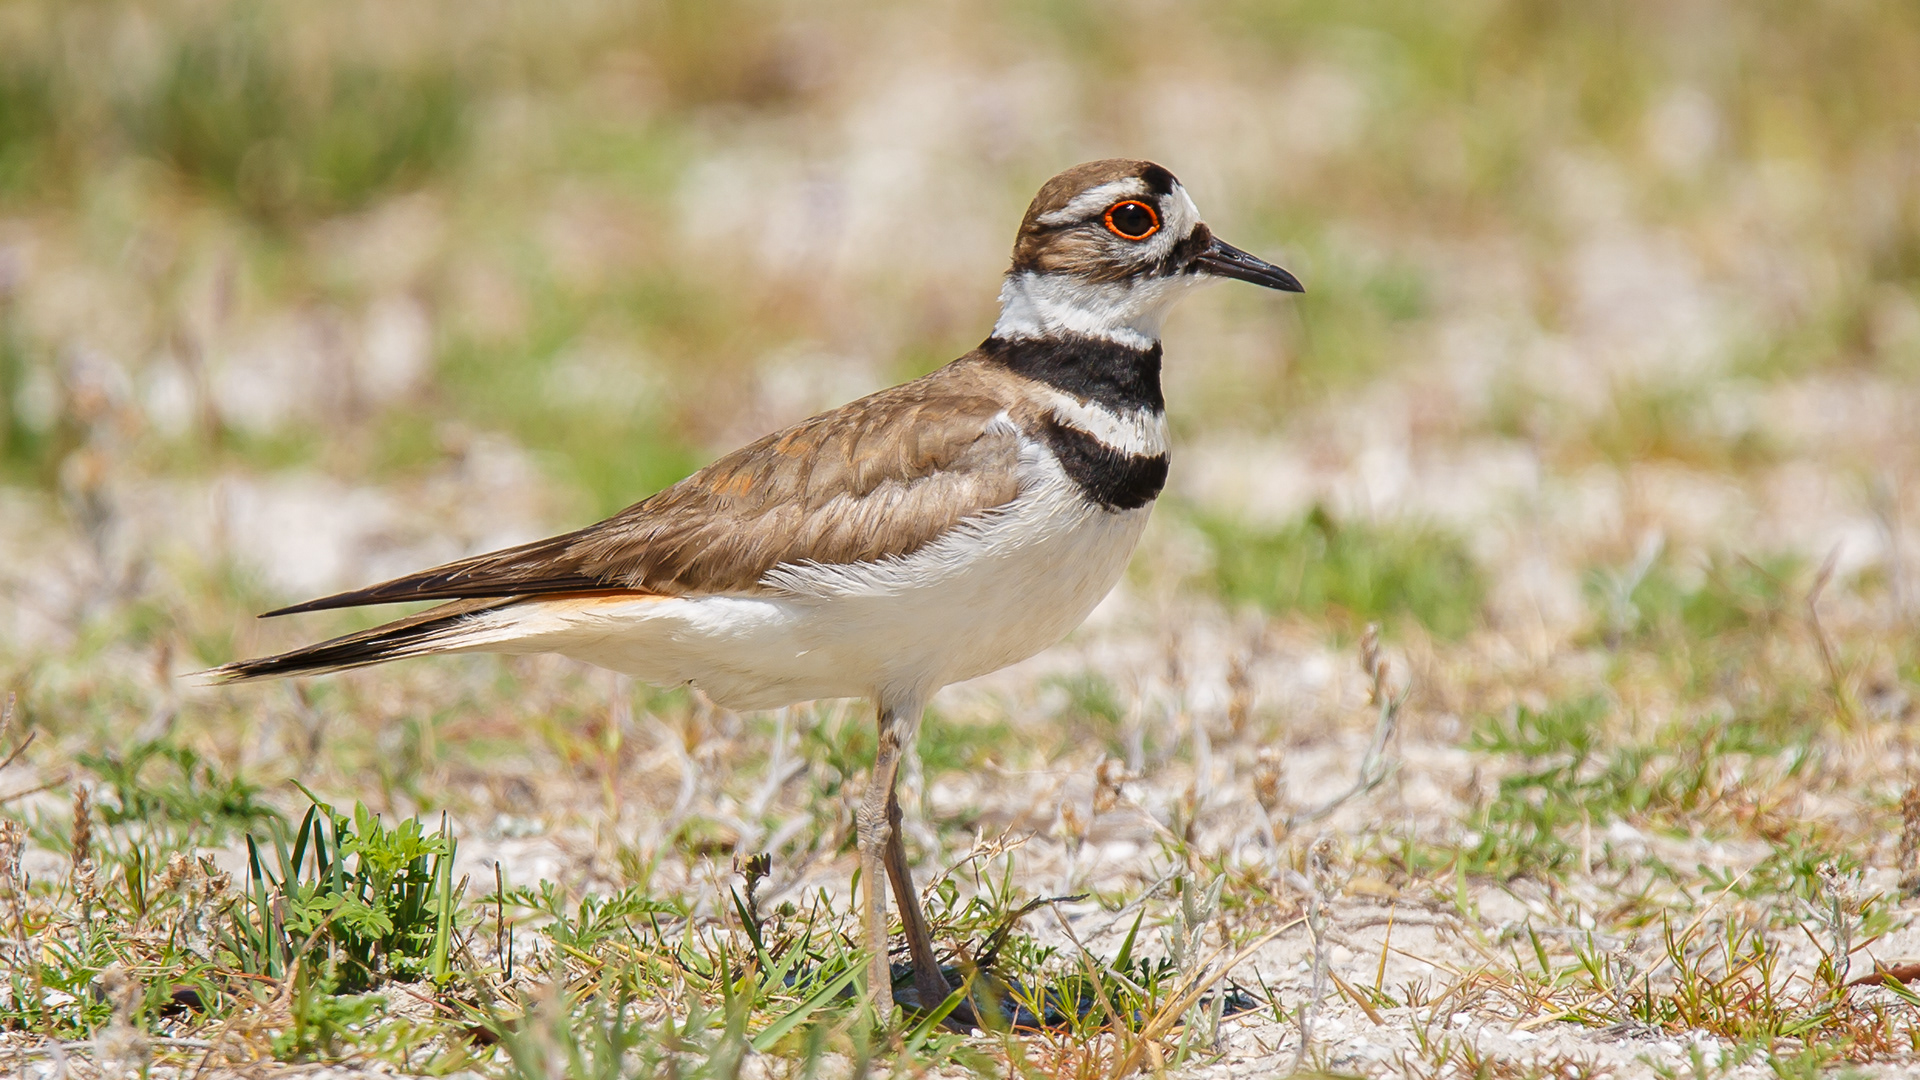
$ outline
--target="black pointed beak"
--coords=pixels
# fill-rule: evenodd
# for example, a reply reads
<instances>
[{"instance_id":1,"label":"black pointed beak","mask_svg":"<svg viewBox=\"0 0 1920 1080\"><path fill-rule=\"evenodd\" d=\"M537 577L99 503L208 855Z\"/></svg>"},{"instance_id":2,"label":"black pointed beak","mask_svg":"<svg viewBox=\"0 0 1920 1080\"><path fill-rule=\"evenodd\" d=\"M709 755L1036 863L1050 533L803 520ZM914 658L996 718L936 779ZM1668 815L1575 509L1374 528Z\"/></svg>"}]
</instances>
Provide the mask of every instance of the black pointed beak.
<instances>
[{"instance_id":1,"label":"black pointed beak","mask_svg":"<svg viewBox=\"0 0 1920 1080\"><path fill-rule=\"evenodd\" d=\"M1215 238L1205 250L1189 264L1193 272L1244 281L1282 291L1304 293L1304 287L1292 273Z\"/></svg>"}]
</instances>

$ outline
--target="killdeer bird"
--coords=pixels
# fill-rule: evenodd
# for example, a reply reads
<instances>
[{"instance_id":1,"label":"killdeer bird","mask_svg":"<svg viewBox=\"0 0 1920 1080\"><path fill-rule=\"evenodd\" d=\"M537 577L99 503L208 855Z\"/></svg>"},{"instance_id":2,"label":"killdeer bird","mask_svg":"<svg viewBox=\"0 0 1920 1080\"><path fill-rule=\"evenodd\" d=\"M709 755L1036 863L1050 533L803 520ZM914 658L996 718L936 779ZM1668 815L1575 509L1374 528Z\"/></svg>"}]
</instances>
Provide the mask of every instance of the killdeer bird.
<instances>
[{"instance_id":1,"label":"killdeer bird","mask_svg":"<svg viewBox=\"0 0 1920 1080\"><path fill-rule=\"evenodd\" d=\"M1077 626L1118 581L1167 476L1169 444L1161 387L1161 324L1171 304L1195 284L1221 276L1299 293L1294 275L1214 238L1176 177L1156 163L1116 159L1078 165L1042 186L1021 223L992 333L978 348L925 377L867 396L758 440L608 519L576 531L270 612L269 616L402 601L446 601L416 615L280 655L236 661L207 673L225 682L329 672L442 652L559 653L663 685L694 684L723 707L750 711L819 698L868 697L877 705L879 735L874 770L856 815L871 996L884 1022L893 1008L882 869L899 904L920 1006L933 1009L951 994L909 874L894 778L930 695L943 686L994 671L1048 648Z\"/></svg>"}]
</instances>

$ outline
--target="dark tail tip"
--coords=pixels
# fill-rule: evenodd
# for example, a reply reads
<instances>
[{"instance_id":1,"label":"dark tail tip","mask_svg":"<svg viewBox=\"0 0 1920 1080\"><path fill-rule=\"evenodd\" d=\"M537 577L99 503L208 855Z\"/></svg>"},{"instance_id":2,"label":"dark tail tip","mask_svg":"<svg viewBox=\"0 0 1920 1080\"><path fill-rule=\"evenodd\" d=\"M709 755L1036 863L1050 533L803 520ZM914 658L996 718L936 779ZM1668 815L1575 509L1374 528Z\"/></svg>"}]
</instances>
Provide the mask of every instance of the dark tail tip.
<instances>
[{"instance_id":1,"label":"dark tail tip","mask_svg":"<svg viewBox=\"0 0 1920 1080\"><path fill-rule=\"evenodd\" d=\"M322 674L436 652L459 644L460 630L472 615L489 608L500 606L500 602L459 601L408 618L280 654L236 661L188 676L202 681L202 685L221 685L290 676Z\"/></svg>"}]
</instances>

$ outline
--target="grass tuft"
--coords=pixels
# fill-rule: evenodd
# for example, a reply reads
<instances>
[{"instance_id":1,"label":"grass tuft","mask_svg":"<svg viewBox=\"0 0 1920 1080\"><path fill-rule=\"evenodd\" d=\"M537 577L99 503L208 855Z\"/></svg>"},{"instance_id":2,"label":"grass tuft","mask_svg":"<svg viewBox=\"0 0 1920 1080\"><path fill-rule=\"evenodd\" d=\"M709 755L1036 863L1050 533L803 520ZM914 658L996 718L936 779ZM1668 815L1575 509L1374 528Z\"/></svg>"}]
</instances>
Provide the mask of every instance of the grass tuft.
<instances>
[{"instance_id":1,"label":"grass tuft","mask_svg":"<svg viewBox=\"0 0 1920 1080\"><path fill-rule=\"evenodd\" d=\"M390 980L445 982L460 890L450 882L456 843L444 826L435 833L413 818L390 827L360 803L349 817L316 800L291 834L276 828L269 852L248 836L248 878L224 947L238 971L282 981L299 973L330 995L355 995Z\"/></svg>"}]
</instances>

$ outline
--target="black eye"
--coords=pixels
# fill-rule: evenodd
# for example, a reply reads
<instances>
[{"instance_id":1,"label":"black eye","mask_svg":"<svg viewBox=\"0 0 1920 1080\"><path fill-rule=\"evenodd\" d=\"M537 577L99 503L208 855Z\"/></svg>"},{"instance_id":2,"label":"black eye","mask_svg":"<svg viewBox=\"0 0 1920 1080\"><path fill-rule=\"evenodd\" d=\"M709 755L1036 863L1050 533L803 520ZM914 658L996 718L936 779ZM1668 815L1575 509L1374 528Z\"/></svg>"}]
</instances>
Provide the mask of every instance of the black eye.
<instances>
[{"instance_id":1,"label":"black eye","mask_svg":"<svg viewBox=\"0 0 1920 1080\"><path fill-rule=\"evenodd\" d=\"M1116 235L1129 240L1143 240L1155 233L1160 226L1158 214L1149 204L1135 200L1125 200L1114 205L1106 211L1104 220L1107 228Z\"/></svg>"}]
</instances>

